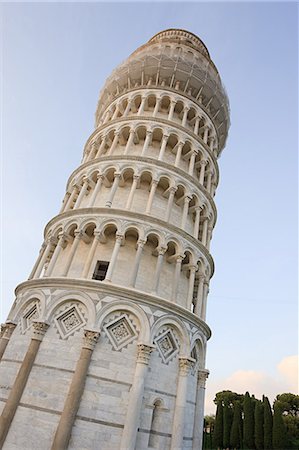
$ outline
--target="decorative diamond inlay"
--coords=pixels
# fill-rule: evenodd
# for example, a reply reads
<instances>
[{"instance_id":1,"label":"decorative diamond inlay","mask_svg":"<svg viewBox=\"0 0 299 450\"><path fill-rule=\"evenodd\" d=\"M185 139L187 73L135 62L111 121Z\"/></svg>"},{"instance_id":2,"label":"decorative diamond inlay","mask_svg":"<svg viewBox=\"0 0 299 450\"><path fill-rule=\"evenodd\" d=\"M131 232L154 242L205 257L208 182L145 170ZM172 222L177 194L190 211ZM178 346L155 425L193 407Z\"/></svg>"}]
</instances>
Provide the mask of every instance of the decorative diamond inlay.
<instances>
[{"instance_id":1,"label":"decorative diamond inlay","mask_svg":"<svg viewBox=\"0 0 299 450\"><path fill-rule=\"evenodd\" d=\"M24 314L21 320L21 324L22 330L23 332L27 331L30 327L32 323L33 319L35 319L39 317L39 311L37 303L33 303L35 304L32 304L26 309Z\"/></svg>"},{"instance_id":2,"label":"decorative diamond inlay","mask_svg":"<svg viewBox=\"0 0 299 450\"><path fill-rule=\"evenodd\" d=\"M83 316L80 311L76 306L72 306L57 317L55 318L55 322L60 335L64 339L68 337L76 331L80 329L86 322Z\"/></svg>"},{"instance_id":3,"label":"decorative diamond inlay","mask_svg":"<svg viewBox=\"0 0 299 450\"><path fill-rule=\"evenodd\" d=\"M107 335L109 339L115 350L119 350L133 341L137 337L137 333L133 325L129 319L126 315L123 315L104 326Z\"/></svg>"},{"instance_id":4,"label":"decorative diamond inlay","mask_svg":"<svg viewBox=\"0 0 299 450\"><path fill-rule=\"evenodd\" d=\"M163 362L167 364L174 356L178 353L179 349L178 345L172 331L168 329L160 335L154 341L156 345Z\"/></svg>"}]
</instances>

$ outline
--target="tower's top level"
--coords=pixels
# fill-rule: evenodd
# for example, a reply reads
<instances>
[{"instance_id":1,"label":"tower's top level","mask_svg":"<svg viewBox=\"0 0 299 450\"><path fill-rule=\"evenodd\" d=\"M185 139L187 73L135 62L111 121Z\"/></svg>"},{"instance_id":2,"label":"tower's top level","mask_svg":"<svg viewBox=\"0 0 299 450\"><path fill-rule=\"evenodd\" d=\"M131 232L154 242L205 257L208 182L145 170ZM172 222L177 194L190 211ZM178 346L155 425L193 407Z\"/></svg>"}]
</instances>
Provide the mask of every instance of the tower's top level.
<instances>
[{"instance_id":1,"label":"tower's top level","mask_svg":"<svg viewBox=\"0 0 299 450\"><path fill-rule=\"evenodd\" d=\"M156 34L148 41L149 43L160 42L174 42L187 45L195 49L201 53L209 59L210 59L209 53L206 47L202 41L194 34L188 31L181 29L176 29L172 28L160 32Z\"/></svg>"},{"instance_id":2,"label":"tower's top level","mask_svg":"<svg viewBox=\"0 0 299 450\"><path fill-rule=\"evenodd\" d=\"M171 28L158 33L138 48L111 73L101 91L96 114L96 128L101 125L104 115L108 109L113 107L113 103L130 92L133 99L135 92L142 90L144 95L152 95L175 94L177 99L188 103L185 107L197 107L210 117L217 134L217 156L220 154L225 145L230 123L229 114L229 101L218 71L212 60L206 47L199 37L189 31Z\"/></svg>"}]
</instances>

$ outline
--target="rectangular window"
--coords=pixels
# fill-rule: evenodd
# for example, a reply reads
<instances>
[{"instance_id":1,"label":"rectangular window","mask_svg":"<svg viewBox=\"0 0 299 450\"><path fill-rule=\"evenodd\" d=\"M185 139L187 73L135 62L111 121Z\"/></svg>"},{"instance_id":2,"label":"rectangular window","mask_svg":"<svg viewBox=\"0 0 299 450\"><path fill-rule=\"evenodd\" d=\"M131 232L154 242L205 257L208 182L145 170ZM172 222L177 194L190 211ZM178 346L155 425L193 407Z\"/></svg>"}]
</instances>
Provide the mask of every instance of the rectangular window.
<instances>
[{"instance_id":1,"label":"rectangular window","mask_svg":"<svg viewBox=\"0 0 299 450\"><path fill-rule=\"evenodd\" d=\"M93 274L92 278L96 280L100 280L101 281L105 279L109 264L109 262L107 261L97 261L94 273Z\"/></svg>"}]
</instances>

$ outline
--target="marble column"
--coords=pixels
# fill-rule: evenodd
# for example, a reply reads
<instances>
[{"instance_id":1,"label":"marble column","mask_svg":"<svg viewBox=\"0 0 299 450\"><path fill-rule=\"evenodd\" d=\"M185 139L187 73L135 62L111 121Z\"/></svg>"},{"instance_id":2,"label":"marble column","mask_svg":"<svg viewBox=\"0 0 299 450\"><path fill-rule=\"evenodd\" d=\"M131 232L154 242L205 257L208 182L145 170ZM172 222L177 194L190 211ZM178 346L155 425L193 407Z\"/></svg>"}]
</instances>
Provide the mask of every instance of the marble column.
<instances>
[{"instance_id":1,"label":"marble column","mask_svg":"<svg viewBox=\"0 0 299 450\"><path fill-rule=\"evenodd\" d=\"M30 274L28 278L28 280L32 279L34 276L46 250L48 245L46 241L44 241L39 252L39 253L38 257Z\"/></svg>"},{"instance_id":2,"label":"marble column","mask_svg":"<svg viewBox=\"0 0 299 450\"><path fill-rule=\"evenodd\" d=\"M70 196L66 205L64 211L66 211L71 208L71 207L73 203L74 199L78 193L78 187L76 186L74 186Z\"/></svg>"},{"instance_id":3,"label":"marble column","mask_svg":"<svg viewBox=\"0 0 299 450\"><path fill-rule=\"evenodd\" d=\"M163 159L166 147L169 136L170 135L164 134L162 140L159 154L158 159L160 161L164 160Z\"/></svg>"},{"instance_id":4,"label":"marble column","mask_svg":"<svg viewBox=\"0 0 299 450\"><path fill-rule=\"evenodd\" d=\"M175 165L175 167L179 167L181 160L182 150L184 143L185 142L180 141L178 144L177 152L176 155L174 167Z\"/></svg>"},{"instance_id":5,"label":"marble column","mask_svg":"<svg viewBox=\"0 0 299 450\"><path fill-rule=\"evenodd\" d=\"M161 101L161 99L162 98L158 97L157 96L156 101L155 107L153 113L153 117L156 117L157 113L158 113Z\"/></svg>"},{"instance_id":6,"label":"marble column","mask_svg":"<svg viewBox=\"0 0 299 450\"><path fill-rule=\"evenodd\" d=\"M138 346L137 360L136 364L134 377L131 389L129 395L129 400L121 442L120 449L127 450L135 450L135 447L138 429L140 421L141 411L144 389L145 379L147 372L151 354L154 349L154 345L139 343Z\"/></svg>"},{"instance_id":7,"label":"marble column","mask_svg":"<svg viewBox=\"0 0 299 450\"><path fill-rule=\"evenodd\" d=\"M134 196L135 192L136 189L139 181L140 176L138 175L134 175L133 178L133 180L130 191L127 201L126 206L125 204L125 209L129 210L131 209Z\"/></svg>"},{"instance_id":8,"label":"marble column","mask_svg":"<svg viewBox=\"0 0 299 450\"><path fill-rule=\"evenodd\" d=\"M68 237L63 233L59 235L59 238L56 247L50 260L49 264L45 273L44 276L47 277L51 276L55 265L58 258L62 250L65 247Z\"/></svg>"},{"instance_id":9,"label":"marble column","mask_svg":"<svg viewBox=\"0 0 299 450\"><path fill-rule=\"evenodd\" d=\"M151 130L147 130L146 133L146 135L143 147L141 154L141 156L144 156L146 153L150 143L152 136L152 132Z\"/></svg>"},{"instance_id":10,"label":"marble column","mask_svg":"<svg viewBox=\"0 0 299 450\"><path fill-rule=\"evenodd\" d=\"M179 369L177 389L173 422L172 429L172 434L170 450L182 450L183 446L183 441L185 425L185 415L187 395L187 390L188 376L193 365L195 361L193 358L187 357L179 357Z\"/></svg>"},{"instance_id":11,"label":"marble column","mask_svg":"<svg viewBox=\"0 0 299 450\"><path fill-rule=\"evenodd\" d=\"M175 100L171 100L170 103L170 107L168 115L168 120L172 120L173 119L173 115L176 103L176 101Z\"/></svg>"},{"instance_id":12,"label":"marble column","mask_svg":"<svg viewBox=\"0 0 299 450\"><path fill-rule=\"evenodd\" d=\"M176 258L176 262L175 267L174 276L172 284L172 289L171 300L175 302L176 302L177 296L178 287L180 279L181 269L182 262L184 258L184 256L182 255L177 255Z\"/></svg>"},{"instance_id":13,"label":"marble column","mask_svg":"<svg viewBox=\"0 0 299 450\"><path fill-rule=\"evenodd\" d=\"M66 262L65 262L63 271L62 276L67 276L68 273L73 260L79 244L81 239L83 235L82 231L75 231L74 236L74 238L71 244L71 248Z\"/></svg>"},{"instance_id":14,"label":"marble column","mask_svg":"<svg viewBox=\"0 0 299 450\"><path fill-rule=\"evenodd\" d=\"M89 207L95 206L94 205L96 198L100 191L103 183L104 176L100 174L97 175L97 180L92 194L90 200Z\"/></svg>"},{"instance_id":15,"label":"marble column","mask_svg":"<svg viewBox=\"0 0 299 450\"><path fill-rule=\"evenodd\" d=\"M198 239L199 232L200 216L202 210L202 206L196 206L195 209L195 217L193 233L193 237L197 239Z\"/></svg>"},{"instance_id":16,"label":"marble column","mask_svg":"<svg viewBox=\"0 0 299 450\"><path fill-rule=\"evenodd\" d=\"M186 126L187 118L188 113L190 109L189 107L184 107L182 121L182 126L184 127Z\"/></svg>"},{"instance_id":17,"label":"marble column","mask_svg":"<svg viewBox=\"0 0 299 450\"><path fill-rule=\"evenodd\" d=\"M129 114L132 104L133 100L131 99L129 99L125 110L123 116L124 117L125 117Z\"/></svg>"},{"instance_id":18,"label":"marble column","mask_svg":"<svg viewBox=\"0 0 299 450\"><path fill-rule=\"evenodd\" d=\"M111 260L109 264L105 279L105 281L110 282L112 282L111 281L116 263L120 247L123 239L123 235L119 234L116 234L115 243L111 257Z\"/></svg>"},{"instance_id":19,"label":"marble column","mask_svg":"<svg viewBox=\"0 0 299 450\"><path fill-rule=\"evenodd\" d=\"M137 243L137 247L134 264L130 280L129 285L131 287L135 287L138 271L142 254L143 248L146 242L146 240L139 239Z\"/></svg>"},{"instance_id":20,"label":"marble column","mask_svg":"<svg viewBox=\"0 0 299 450\"><path fill-rule=\"evenodd\" d=\"M185 230L188 214L189 206L190 200L191 202L191 197L187 195L186 195L184 199L184 203L182 216L181 223L181 228Z\"/></svg>"},{"instance_id":21,"label":"marble column","mask_svg":"<svg viewBox=\"0 0 299 450\"><path fill-rule=\"evenodd\" d=\"M205 126L204 129L204 134L203 139L204 143L207 143L209 131L209 127Z\"/></svg>"},{"instance_id":22,"label":"marble column","mask_svg":"<svg viewBox=\"0 0 299 450\"><path fill-rule=\"evenodd\" d=\"M114 137L111 145L110 149L109 149L107 154L110 155L112 155L114 150L115 150L117 144L119 139L119 131L115 131Z\"/></svg>"},{"instance_id":23,"label":"marble column","mask_svg":"<svg viewBox=\"0 0 299 450\"><path fill-rule=\"evenodd\" d=\"M203 297L202 301L201 316L200 316L203 321L207 320L206 319L207 302L207 298L209 290L209 285L208 281L205 280L204 282L203 289Z\"/></svg>"},{"instance_id":24,"label":"marble column","mask_svg":"<svg viewBox=\"0 0 299 450\"><path fill-rule=\"evenodd\" d=\"M103 152L104 149L106 144L106 135L105 135L103 136L102 137L102 141L97 152L95 156L95 158L99 158Z\"/></svg>"},{"instance_id":25,"label":"marble column","mask_svg":"<svg viewBox=\"0 0 299 450\"><path fill-rule=\"evenodd\" d=\"M15 322L11 321L6 321L6 323L1 325L1 331L0 350L0 362L13 332L17 325Z\"/></svg>"},{"instance_id":26,"label":"marble column","mask_svg":"<svg viewBox=\"0 0 299 450\"><path fill-rule=\"evenodd\" d=\"M205 217L203 222L202 233L201 241L203 245L206 245L207 241L208 224L208 217Z\"/></svg>"},{"instance_id":27,"label":"marble column","mask_svg":"<svg viewBox=\"0 0 299 450\"><path fill-rule=\"evenodd\" d=\"M47 242L46 248L44 250L38 264L34 274L32 270L32 278L38 278L40 275L43 269L45 263L48 257L53 246L57 245L57 239L53 237L51 237Z\"/></svg>"},{"instance_id":28,"label":"marble column","mask_svg":"<svg viewBox=\"0 0 299 450\"><path fill-rule=\"evenodd\" d=\"M154 278L154 280L152 294L157 295L158 291L160 278L161 274L161 270L163 262L163 258L165 253L167 250L168 249L164 247L160 247L158 250L158 253L156 267Z\"/></svg>"},{"instance_id":29,"label":"marble column","mask_svg":"<svg viewBox=\"0 0 299 450\"><path fill-rule=\"evenodd\" d=\"M200 167L199 182L202 186L204 182L205 172L205 168L207 164L207 161L205 160L201 160L200 163Z\"/></svg>"},{"instance_id":30,"label":"marble column","mask_svg":"<svg viewBox=\"0 0 299 450\"><path fill-rule=\"evenodd\" d=\"M73 209L81 207L80 206L81 202L83 198L86 194L88 188L89 180L87 179L85 179L80 191L80 192L74 205Z\"/></svg>"},{"instance_id":31,"label":"marble column","mask_svg":"<svg viewBox=\"0 0 299 450\"><path fill-rule=\"evenodd\" d=\"M197 136L198 133L200 121L201 118L197 116L195 122L194 130L194 134L196 134Z\"/></svg>"},{"instance_id":32,"label":"marble column","mask_svg":"<svg viewBox=\"0 0 299 450\"><path fill-rule=\"evenodd\" d=\"M88 275L94 256L96 252L97 246L100 240L100 236L101 236L100 232L96 231L94 231L94 236L93 241L90 248L87 258L84 265L83 271L81 276L82 278L86 278Z\"/></svg>"},{"instance_id":33,"label":"marble column","mask_svg":"<svg viewBox=\"0 0 299 450\"><path fill-rule=\"evenodd\" d=\"M63 409L51 448L51 450L58 450L67 449L71 435L72 430L80 404L81 399L84 391L86 378L92 354L101 332L95 330L84 329L84 339L79 358L75 369L64 405Z\"/></svg>"},{"instance_id":34,"label":"marble column","mask_svg":"<svg viewBox=\"0 0 299 450\"><path fill-rule=\"evenodd\" d=\"M208 171L207 175L207 179L206 188L209 193L211 192L211 188L212 178L213 174L212 171Z\"/></svg>"},{"instance_id":35,"label":"marble column","mask_svg":"<svg viewBox=\"0 0 299 450\"><path fill-rule=\"evenodd\" d=\"M135 134L135 129L133 128L131 128L129 134L128 140L124 151L124 155L127 155L133 143Z\"/></svg>"},{"instance_id":36,"label":"marble column","mask_svg":"<svg viewBox=\"0 0 299 450\"><path fill-rule=\"evenodd\" d=\"M64 210L66 205L71 194L70 192L66 192L64 198L62 202L61 209L60 207L59 214L61 214Z\"/></svg>"},{"instance_id":37,"label":"marble column","mask_svg":"<svg viewBox=\"0 0 299 450\"><path fill-rule=\"evenodd\" d=\"M204 284L205 276L203 273L199 273L198 276L198 285L196 303L195 302L194 312L195 314L200 317L201 315L202 306L203 300L203 288Z\"/></svg>"},{"instance_id":38,"label":"marble column","mask_svg":"<svg viewBox=\"0 0 299 450\"><path fill-rule=\"evenodd\" d=\"M158 184L158 180L152 180L151 188L150 191L147 203L146 208L145 214L150 214L154 197L156 189Z\"/></svg>"},{"instance_id":39,"label":"marble column","mask_svg":"<svg viewBox=\"0 0 299 450\"><path fill-rule=\"evenodd\" d=\"M170 218L173 205L174 196L177 189L176 187L170 187L169 190L170 191L168 200L167 207L165 215L165 221L169 222Z\"/></svg>"},{"instance_id":40,"label":"marble column","mask_svg":"<svg viewBox=\"0 0 299 450\"><path fill-rule=\"evenodd\" d=\"M196 265L190 265L189 268L189 278L188 287L187 302L187 306L186 306L188 310L191 310L191 308L193 297L194 288L195 274L197 267Z\"/></svg>"},{"instance_id":41,"label":"marble column","mask_svg":"<svg viewBox=\"0 0 299 450\"><path fill-rule=\"evenodd\" d=\"M192 176L193 175L195 160L197 153L195 150L193 150L190 158L189 166L188 170L188 174Z\"/></svg>"},{"instance_id":42,"label":"marble column","mask_svg":"<svg viewBox=\"0 0 299 450\"><path fill-rule=\"evenodd\" d=\"M108 199L106 202L105 206L110 208L112 205L113 200L117 189L119 185L120 179L121 174L116 172L114 174L114 179L109 195Z\"/></svg>"},{"instance_id":43,"label":"marble column","mask_svg":"<svg viewBox=\"0 0 299 450\"><path fill-rule=\"evenodd\" d=\"M33 335L24 359L19 369L15 380L1 415L0 420L0 448L2 448L11 424L23 393L29 376L35 359L41 342L49 325L44 322L34 320L32 325L33 331Z\"/></svg>"},{"instance_id":44,"label":"marble column","mask_svg":"<svg viewBox=\"0 0 299 450\"><path fill-rule=\"evenodd\" d=\"M146 96L143 96L142 99L137 115L138 116L142 115L143 114L146 101Z\"/></svg>"},{"instance_id":45,"label":"marble column","mask_svg":"<svg viewBox=\"0 0 299 450\"><path fill-rule=\"evenodd\" d=\"M206 380L209 374L209 371L204 369L198 369L197 376L196 402L194 416L193 437L192 446L192 450L202 450L203 438L204 413L205 386Z\"/></svg>"},{"instance_id":46,"label":"marble column","mask_svg":"<svg viewBox=\"0 0 299 450\"><path fill-rule=\"evenodd\" d=\"M119 111L119 105L117 104L115 108L115 110L111 119L112 120L116 119Z\"/></svg>"}]
</instances>

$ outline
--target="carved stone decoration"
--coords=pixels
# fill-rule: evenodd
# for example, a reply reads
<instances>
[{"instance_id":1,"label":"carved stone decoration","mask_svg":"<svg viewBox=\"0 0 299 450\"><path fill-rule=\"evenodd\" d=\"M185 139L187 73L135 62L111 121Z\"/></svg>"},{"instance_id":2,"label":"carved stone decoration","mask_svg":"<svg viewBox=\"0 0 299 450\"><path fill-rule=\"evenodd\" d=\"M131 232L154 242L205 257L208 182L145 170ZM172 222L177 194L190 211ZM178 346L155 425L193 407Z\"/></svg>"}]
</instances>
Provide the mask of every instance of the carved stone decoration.
<instances>
[{"instance_id":1,"label":"carved stone decoration","mask_svg":"<svg viewBox=\"0 0 299 450\"><path fill-rule=\"evenodd\" d=\"M21 329L24 334L31 326L33 321L33 320L38 318L40 313L39 310L39 306L38 302L34 302L29 305L25 310L22 318L21 319Z\"/></svg>"},{"instance_id":2,"label":"carved stone decoration","mask_svg":"<svg viewBox=\"0 0 299 450\"><path fill-rule=\"evenodd\" d=\"M48 323L36 320L34 320L32 324L33 331L33 335L32 338L38 340L42 340L49 326L49 324Z\"/></svg>"},{"instance_id":3,"label":"carved stone decoration","mask_svg":"<svg viewBox=\"0 0 299 450\"><path fill-rule=\"evenodd\" d=\"M0 337L9 340L16 326L16 323L12 322L6 322L5 324L1 324L1 330Z\"/></svg>"},{"instance_id":4,"label":"carved stone decoration","mask_svg":"<svg viewBox=\"0 0 299 450\"><path fill-rule=\"evenodd\" d=\"M57 327L59 333L62 339L66 339L76 331L82 328L86 323L86 321L78 307L76 305L72 305L72 306L62 313L55 318L55 323Z\"/></svg>"},{"instance_id":5,"label":"carved stone decoration","mask_svg":"<svg viewBox=\"0 0 299 450\"><path fill-rule=\"evenodd\" d=\"M84 329L83 348L86 348L90 350L93 350L95 346L98 341L100 334L100 332L95 330L90 330L86 329L85 331Z\"/></svg>"},{"instance_id":6,"label":"carved stone decoration","mask_svg":"<svg viewBox=\"0 0 299 450\"><path fill-rule=\"evenodd\" d=\"M137 333L132 323L127 315L123 314L121 316L104 326L105 331L108 338L112 345L115 350L119 350L126 346L135 339L137 338Z\"/></svg>"},{"instance_id":7,"label":"carved stone decoration","mask_svg":"<svg viewBox=\"0 0 299 450\"><path fill-rule=\"evenodd\" d=\"M137 363L145 364L148 365L150 360L151 353L155 350L155 347L152 345L140 343L137 344L138 348L137 359Z\"/></svg>"},{"instance_id":8,"label":"carved stone decoration","mask_svg":"<svg viewBox=\"0 0 299 450\"><path fill-rule=\"evenodd\" d=\"M163 362L166 364L178 354L179 350L179 348L177 342L173 333L171 329L168 329L165 331L157 337L154 341L156 345Z\"/></svg>"},{"instance_id":9,"label":"carved stone decoration","mask_svg":"<svg viewBox=\"0 0 299 450\"><path fill-rule=\"evenodd\" d=\"M209 371L205 369L199 369L198 372L198 383L201 388L205 388L206 379L207 379L209 375Z\"/></svg>"},{"instance_id":10,"label":"carved stone decoration","mask_svg":"<svg viewBox=\"0 0 299 450\"><path fill-rule=\"evenodd\" d=\"M179 360L179 369L180 375L184 376L188 376L195 362L196 361L192 358L186 357L180 357Z\"/></svg>"}]
</instances>

